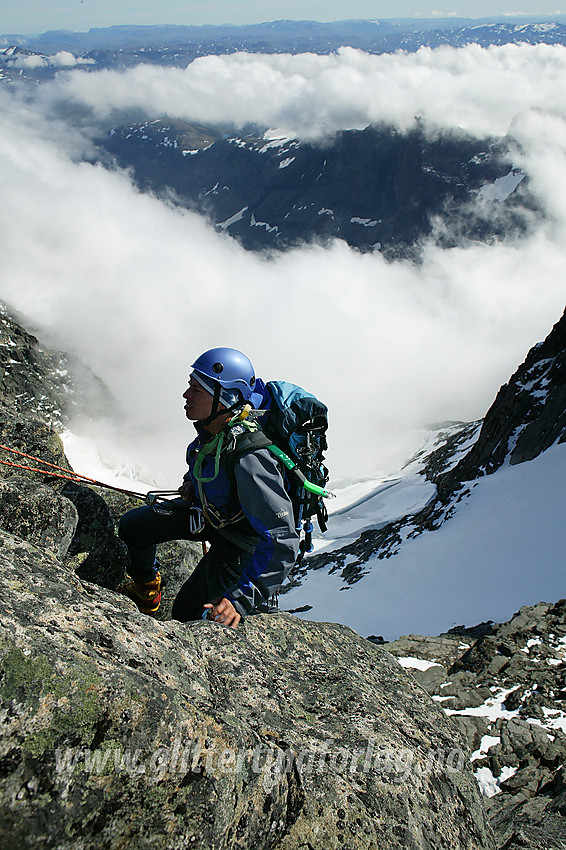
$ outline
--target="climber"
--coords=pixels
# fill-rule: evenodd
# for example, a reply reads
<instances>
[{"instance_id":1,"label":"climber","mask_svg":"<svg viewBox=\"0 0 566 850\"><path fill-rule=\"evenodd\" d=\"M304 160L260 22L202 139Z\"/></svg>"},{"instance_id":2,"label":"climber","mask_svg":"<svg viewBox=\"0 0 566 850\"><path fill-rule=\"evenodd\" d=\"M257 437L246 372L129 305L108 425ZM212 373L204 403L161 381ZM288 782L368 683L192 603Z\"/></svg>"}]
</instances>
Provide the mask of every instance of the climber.
<instances>
[{"instance_id":1,"label":"climber","mask_svg":"<svg viewBox=\"0 0 566 850\"><path fill-rule=\"evenodd\" d=\"M232 430L249 407L261 407L261 397L254 392L255 378L253 366L244 354L232 348L216 348L205 352L193 363L188 388L183 394L186 417L194 422L197 436L187 449L188 470L179 489L179 498L172 501L168 512L160 514L147 505L130 511L119 520L119 535L128 547L131 561L129 581L119 589L132 599L143 613L153 614L158 610L161 599L161 577L156 559L156 544L178 539L208 542L210 547L180 590L173 604L172 618L184 622L205 617L236 629L242 617L259 610L269 610L269 603L290 570L297 556L298 542L292 508L277 461L266 448L257 449L236 460L232 474L227 471L226 457Z\"/></svg>"}]
</instances>

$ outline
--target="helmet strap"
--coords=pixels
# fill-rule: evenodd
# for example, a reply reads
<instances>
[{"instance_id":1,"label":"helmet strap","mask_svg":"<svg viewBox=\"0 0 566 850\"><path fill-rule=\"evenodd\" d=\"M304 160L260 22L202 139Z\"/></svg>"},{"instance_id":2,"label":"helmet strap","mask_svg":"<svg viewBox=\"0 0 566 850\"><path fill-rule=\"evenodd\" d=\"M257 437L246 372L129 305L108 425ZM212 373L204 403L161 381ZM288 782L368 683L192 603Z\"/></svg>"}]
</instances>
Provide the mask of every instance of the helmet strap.
<instances>
[{"instance_id":1,"label":"helmet strap","mask_svg":"<svg viewBox=\"0 0 566 850\"><path fill-rule=\"evenodd\" d=\"M215 382L214 392L211 413L206 419L202 420L202 424L206 427L219 416L222 411L218 411L221 388L219 383Z\"/></svg>"},{"instance_id":2,"label":"helmet strap","mask_svg":"<svg viewBox=\"0 0 566 850\"><path fill-rule=\"evenodd\" d=\"M201 424L206 427L219 417L228 413L232 413L242 407L243 402L240 399L228 408L220 410L218 408L220 399L221 387L219 383L215 381L215 386L211 414L206 419L201 420Z\"/></svg>"}]
</instances>

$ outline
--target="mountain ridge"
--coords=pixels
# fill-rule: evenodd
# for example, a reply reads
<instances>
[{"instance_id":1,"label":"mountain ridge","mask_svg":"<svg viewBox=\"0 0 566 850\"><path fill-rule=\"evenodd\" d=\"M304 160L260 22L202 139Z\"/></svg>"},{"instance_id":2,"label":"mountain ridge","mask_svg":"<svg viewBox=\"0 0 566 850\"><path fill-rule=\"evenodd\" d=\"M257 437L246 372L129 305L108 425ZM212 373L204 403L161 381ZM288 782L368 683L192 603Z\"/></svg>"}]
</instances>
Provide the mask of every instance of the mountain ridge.
<instances>
[{"instance_id":1,"label":"mountain ridge","mask_svg":"<svg viewBox=\"0 0 566 850\"><path fill-rule=\"evenodd\" d=\"M0 67L3 49L18 46L38 55L49 57L62 51L69 51L92 64L90 70L131 67L141 62L181 68L200 57L208 55L224 55L241 51L255 53L328 54L346 46L372 53L415 52L422 47L435 48L444 46L461 47L471 44L483 46L510 44L566 44L566 16L556 15L547 17L523 17L500 19L394 19L379 21L307 22L285 21L248 25L186 27L173 25L132 27L128 25L94 29L86 33L55 31L33 36L10 34L0 35ZM47 60L45 67L27 68L26 73L30 79L48 79L57 72Z\"/></svg>"},{"instance_id":2,"label":"mountain ridge","mask_svg":"<svg viewBox=\"0 0 566 850\"><path fill-rule=\"evenodd\" d=\"M241 41L260 37L278 40L285 39L290 34L294 36L347 39L344 43L357 39L361 42L350 46L369 46L384 37L395 35L401 37L405 34L450 31L454 32L499 26L502 31L512 32L514 28L546 27L550 24L566 25L566 16L558 14L545 16L506 16L503 20L499 17L469 18L463 17L405 18L353 19L325 22L310 20L288 20L284 19L253 24L179 25L120 25L105 27L95 27L83 32L68 30L51 30L35 35L0 34L0 38L30 47L36 46L42 49L60 49L64 47L79 46L83 49L102 49L112 46L164 46L168 43L181 43L194 40L200 43L204 40L215 41L234 37Z\"/></svg>"}]
</instances>

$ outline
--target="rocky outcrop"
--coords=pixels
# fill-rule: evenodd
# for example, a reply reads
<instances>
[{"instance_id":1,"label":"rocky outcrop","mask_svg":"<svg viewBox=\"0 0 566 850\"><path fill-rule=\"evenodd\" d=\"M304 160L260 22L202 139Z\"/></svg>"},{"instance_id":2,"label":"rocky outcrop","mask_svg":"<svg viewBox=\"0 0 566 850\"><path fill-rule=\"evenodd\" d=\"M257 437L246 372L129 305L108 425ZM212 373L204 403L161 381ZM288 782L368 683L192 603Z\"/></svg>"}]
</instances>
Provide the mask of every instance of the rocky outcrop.
<instances>
[{"instance_id":1,"label":"rocky outcrop","mask_svg":"<svg viewBox=\"0 0 566 850\"><path fill-rule=\"evenodd\" d=\"M37 339L17 322L5 306L0 305L0 447L0 476L0 528L48 551L58 558L75 558L74 566L80 571L82 566L91 581L114 587L124 572L126 562L123 550L116 539L113 519L105 502L91 488L79 487L54 476L34 470L47 468L31 458L37 458L62 468L58 472L72 471L64 453L63 444L53 426L63 427L81 407L82 411L112 409L113 402L107 390L86 368L65 354L44 348ZM29 458L13 454L9 449L24 453ZM80 375L85 376L84 385L78 380Z\"/></svg>"},{"instance_id":2,"label":"rocky outcrop","mask_svg":"<svg viewBox=\"0 0 566 850\"><path fill-rule=\"evenodd\" d=\"M72 504L61 495L62 482L47 486L46 481L57 482L54 478L39 473L21 469L22 465L38 468L36 463L0 448L0 523L0 527L48 550L58 557L64 557L72 541L77 523L77 514ZM61 440L46 422L32 416L12 415L7 409L0 406L0 444L34 456L38 455L48 462L68 469L69 465L65 457ZM16 465L7 467L4 463Z\"/></svg>"},{"instance_id":3,"label":"rocky outcrop","mask_svg":"<svg viewBox=\"0 0 566 850\"><path fill-rule=\"evenodd\" d=\"M434 639L411 634L385 646L388 650L412 668L413 675L443 708L468 740L477 777L488 797L488 810L499 847L505 850L562 850L566 845L566 778L564 770L566 758L566 599L554 605L543 604L523 608L506 624L487 623L473 629L457 628ZM418 669L418 659L431 663L426 669Z\"/></svg>"},{"instance_id":4,"label":"rocky outcrop","mask_svg":"<svg viewBox=\"0 0 566 850\"><path fill-rule=\"evenodd\" d=\"M555 443L562 443L566 438L566 311L544 341L531 349L525 361L506 384L500 390L493 404L486 415L477 441L470 451L440 483L444 491L453 490L460 483L497 470L506 460L511 464L521 463L532 459Z\"/></svg>"},{"instance_id":5,"label":"rocky outcrop","mask_svg":"<svg viewBox=\"0 0 566 850\"><path fill-rule=\"evenodd\" d=\"M69 565L82 579L113 589L123 580L128 564L125 548L115 535L116 522L125 511L138 505L140 501L106 490L104 499L97 488L82 486L29 468L38 468L38 463L0 448L0 528L49 551ZM78 409L87 417L89 412L112 411L116 406L108 391L88 369L66 354L47 349L16 321L5 306L0 305L0 445L41 459L71 472L61 440L52 426L64 426L77 416ZM178 542L159 547L159 556L167 575L159 617L168 618L176 594L199 558L200 548L190 543Z\"/></svg>"},{"instance_id":6,"label":"rocky outcrop","mask_svg":"<svg viewBox=\"0 0 566 850\"><path fill-rule=\"evenodd\" d=\"M493 844L477 788L457 731L417 684L388 653L340 625L306 623L288 615L252 617L236 632L211 623L160 623L138 613L130 601L82 581L50 554L3 532L0 555L3 614L0 629L0 687L3 736L0 744L1 838L2 847L106 848L129 847L284 848L375 848L491 848Z\"/></svg>"},{"instance_id":7,"label":"rocky outcrop","mask_svg":"<svg viewBox=\"0 0 566 850\"><path fill-rule=\"evenodd\" d=\"M23 320L5 305L0 302L0 408L8 411L11 417L19 415L25 419L38 418L58 426L67 424L71 418L85 411L87 415L94 411L111 413L117 406L104 384L80 361L63 352L53 350L41 345L36 337L22 326Z\"/></svg>"}]
</instances>

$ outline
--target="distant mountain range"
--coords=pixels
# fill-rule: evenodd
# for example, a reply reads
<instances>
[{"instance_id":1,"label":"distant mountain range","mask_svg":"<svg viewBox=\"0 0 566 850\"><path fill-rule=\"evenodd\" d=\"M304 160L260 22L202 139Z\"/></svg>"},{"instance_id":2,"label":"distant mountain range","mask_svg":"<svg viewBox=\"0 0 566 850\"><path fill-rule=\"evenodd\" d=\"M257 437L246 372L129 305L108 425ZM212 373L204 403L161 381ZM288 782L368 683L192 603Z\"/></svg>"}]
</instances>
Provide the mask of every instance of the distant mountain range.
<instances>
[{"instance_id":1,"label":"distant mountain range","mask_svg":"<svg viewBox=\"0 0 566 850\"><path fill-rule=\"evenodd\" d=\"M130 170L139 187L206 215L214 225L253 250L287 248L304 241L340 239L361 250L379 250L389 257L418 255L418 241L433 234L443 246L522 233L525 223L525 210L534 208L527 181L516 169L506 142L443 134L432 140L418 128L406 134L385 126L340 132L324 145L265 135L266 128L204 127L154 116L143 122L133 119L111 128L99 138L99 159L111 168L115 163ZM283 21L243 27L114 27L81 33L51 32L32 37L3 36L5 47L0 49L0 85L27 84L31 86L53 77L59 70L80 65L82 70L124 69L145 61L166 66L185 66L198 56L246 50L266 53L311 51L325 54L345 44L376 53L400 50L414 51L421 46L520 43L566 43L566 19L538 21L520 18L501 21L459 19L360 21L327 23ZM487 202L480 206L469 203L479 197Z\"/></svg>"},{"instance_id":2,"label":"distant mountain range","mask_svg":"<svg viewBox=\"0 0 566 850\"><path fill-rule=\"evenodd\" d=\"M361 250L380 250L388 257L419 255L418 241L434 233L442 246L523 233L526 210L534 207L527 180L516 170L506 142L444 134L432 139L418 128L406 134L385 126L340 132L324 145L266 136L266 127L204 127L155 115L143 123L135 114L103 132L99 142L99 161L129 169L141 190L150 191L207 216L213 224L253 250L287 248L305 241L339 238ZM83 72L105 69L126 69L142 62L170 66L185 66L199 56L239 51L328 53L345 44L375 53L399 50L414 51L422 46L523 43L566 44L566 16L550 20L511 18L505 21L454 19L317 22L309 21L278 21L250 26L117 26L80 33L57 31L35 36L0 35L0 85L36 85L64 69L79 66ZM469 203L479 197L486 201L483 207Z\"/></svg>"},{"instance_id":3,"label":"distant mountain range","mask_svg":"<svg viewBox=\"0 0 566 850\"><path fill-rule=\"evenodd\" d=\"M278 21L246 26L119 26L89 30L85 33L53 31L31 36L12 34L0 35L0 48L17 47L46 58L64 50L95 62L92 68L129 67L142 62L171 66L184 66L198 57L209 54L226 54L242 51L261 53L312 53L327 54L343 46L349 46L373 53L390 53L399 50L414 52L424 45L433 48L443 46L461 47L474 42L482 46L522 43L566 44L566 16L558 15L549 18L508 17L504 20L459 18L358 20L324 23L312 21ZM36 66L36 74L45 75L47 69Z\"/></svg>"}]
</instances>

